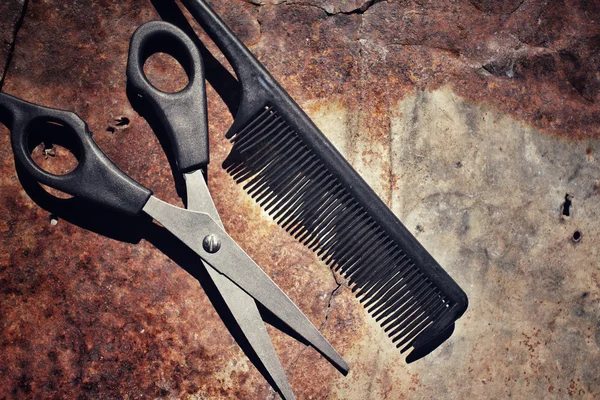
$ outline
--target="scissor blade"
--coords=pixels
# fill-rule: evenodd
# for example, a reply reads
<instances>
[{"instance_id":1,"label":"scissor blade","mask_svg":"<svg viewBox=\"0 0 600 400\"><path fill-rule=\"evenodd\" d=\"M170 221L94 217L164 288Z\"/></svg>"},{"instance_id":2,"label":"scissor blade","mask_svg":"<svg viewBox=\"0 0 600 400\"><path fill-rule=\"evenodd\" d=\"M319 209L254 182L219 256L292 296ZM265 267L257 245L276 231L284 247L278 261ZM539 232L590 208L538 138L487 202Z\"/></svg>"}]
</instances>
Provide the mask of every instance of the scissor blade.
<instances>
[{"instance_id":1,"label":"scissor blade","mask_svg":"<svg viewBox=\"0 0 600 400\"><path fill-rule=\"evenodd\" d=\"M287 377L274 348L254 299L226 277L218 272L209 265L205 265L205 268L238 325L256 354L262 363L268 374L285 400L291 400L295 398ZM208 190L202 171L199 170L191 173L184 174L187 192L187 209L194 211L204 210L222 229L223 225Z\"/></svg>"},{"instance_id":2,"label":"scissor blade","mask_svg":"<svg viewBox=\"0 0 600 400\"><path fill-rule=\"evenodd\" d=\"M187 194L187 209L193 211L200 212L204 212L210 216L220 227L224 229L224 227L210 193L202 170L197 170L193 172L184 174Z\"/></svg>"},{"instance_id":3,"label":"scissor blade","mask_svg":"<svg viewBox=\"0 0 600 400\"><path fill-rule=\"evenodd\" d=\"M307 341L341 371L347 373L349 368L347 364L301 311L297 307L265 273L209 215L179 208L164 202L152 195L142 210L162 225L202 258L207 263L226 276ZM216 235L220 244L220 249L213 253L204 249L203 240L210 235Z\"/></svg>"}]
</instances>

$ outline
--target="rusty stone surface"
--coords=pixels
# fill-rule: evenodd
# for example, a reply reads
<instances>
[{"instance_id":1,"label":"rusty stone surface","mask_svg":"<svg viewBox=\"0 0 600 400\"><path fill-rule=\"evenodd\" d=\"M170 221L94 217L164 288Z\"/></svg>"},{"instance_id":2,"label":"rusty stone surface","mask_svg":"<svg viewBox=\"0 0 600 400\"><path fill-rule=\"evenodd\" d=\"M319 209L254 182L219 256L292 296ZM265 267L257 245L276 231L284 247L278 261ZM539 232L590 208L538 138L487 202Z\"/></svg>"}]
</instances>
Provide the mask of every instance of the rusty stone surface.
<instances>
[{"instance_id":1,"label":"rusty stone surface","mask_svg":"<svg viewBox=\"0 0 600 400\"><path fill-rule=\"evenodd\" d=\"M0 5L0 15L3 15L0 19L0 89L2 85L5 69L9 61L10 55L14 47L15 33L21 18L24 5L24 0L11 0L9 1L3 1Z\"/></svg>"},{"instance_id":2,"label":"rusty stone surface","mask_svg":"<svg viewBox=\"0 0 600 400\"><path fill-rule=\"evenodd\" d=\"M471 305L450 340L426 358L409 366L339 277L271 221L219 166L231 147L223 136L232 120L224 104L209 87L211 150L210 186L228 231L315 323L350 364L352 372L344 378L318 355L275 329L269 329L297 398L367 399L502 397L533 398L595 398L600 391L600 267L598 251L600 116L600 3L596 1L355 1L313 0L300 2L227 0L215 4L218 11L399 217L468 293ZM7 128L0 126L0 374L0 398L36 398L52 393L55 398L278 398L231 337L197 281L151 244L157 229L140 223L139 243L122 242L76 226L37 206L24 192L15 173ZM75 111L87 121L99 145L122 169L172 204L180 204L166 157L148 124L131 108L125 93L125 68L129 38L138 25L158 17L149 0L116 2L80 0L68 3L29 2L3 90L38 104ZM172 68L171 60L160 58L147 67L150 74L163 74ZM14 25L17 13L0 13L1 34ZM54 169L64 165L59 153L42 161ZM566 194L572 199L569 216L563 215ZM181 78L171 77L160 83L177 87Z\"/></svg>"}]
</instances>

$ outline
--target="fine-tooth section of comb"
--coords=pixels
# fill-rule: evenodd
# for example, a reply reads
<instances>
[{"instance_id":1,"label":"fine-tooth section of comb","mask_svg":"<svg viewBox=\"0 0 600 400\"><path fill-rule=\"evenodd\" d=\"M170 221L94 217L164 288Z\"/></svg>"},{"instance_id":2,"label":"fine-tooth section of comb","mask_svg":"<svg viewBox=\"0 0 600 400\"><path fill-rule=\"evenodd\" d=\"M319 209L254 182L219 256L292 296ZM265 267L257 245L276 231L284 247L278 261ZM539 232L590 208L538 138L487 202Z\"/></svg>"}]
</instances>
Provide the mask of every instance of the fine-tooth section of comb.
<instances>
[{"instance_id":1,"label":"fine-tooth section of comb","mask_svg":"<svg viewBox=\"0 0 600 400\"><path fill-rule=\"evenodd\" d=\"M413 347L406 362L415 361L432 351L452 334L455 321L462 316L468 305L467 296L412 235L320 131L310 119L204 0L182 0L183 4L224 54L235 71L241 85L241 99L232 125L226 135L234 145L223 165L227 171L272 218L295 238L312 250L331 268L349 281L353 293L382 327L402 353Z\"/></svg>"}]
</instances>

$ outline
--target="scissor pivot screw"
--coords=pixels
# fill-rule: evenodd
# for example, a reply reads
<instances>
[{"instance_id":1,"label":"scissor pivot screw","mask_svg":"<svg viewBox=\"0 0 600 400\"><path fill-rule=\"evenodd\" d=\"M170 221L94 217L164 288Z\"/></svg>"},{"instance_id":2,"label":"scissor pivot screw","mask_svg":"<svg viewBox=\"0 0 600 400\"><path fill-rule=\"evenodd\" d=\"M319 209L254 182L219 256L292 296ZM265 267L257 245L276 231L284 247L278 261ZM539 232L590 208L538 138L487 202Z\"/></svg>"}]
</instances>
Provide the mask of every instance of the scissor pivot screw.
<instances>
[{"instance_id":1,"label":"scissor pivot screw","mask_svg":"<svg viewBox=\"0 0 600 400\"><path fill-rule=\"evenodd\" d=\"M215 253L219 250L221 246L221 242L219 238L216 234L208 234L203 240L203 249L209 253Z\"/></svg>"}]
</instances>

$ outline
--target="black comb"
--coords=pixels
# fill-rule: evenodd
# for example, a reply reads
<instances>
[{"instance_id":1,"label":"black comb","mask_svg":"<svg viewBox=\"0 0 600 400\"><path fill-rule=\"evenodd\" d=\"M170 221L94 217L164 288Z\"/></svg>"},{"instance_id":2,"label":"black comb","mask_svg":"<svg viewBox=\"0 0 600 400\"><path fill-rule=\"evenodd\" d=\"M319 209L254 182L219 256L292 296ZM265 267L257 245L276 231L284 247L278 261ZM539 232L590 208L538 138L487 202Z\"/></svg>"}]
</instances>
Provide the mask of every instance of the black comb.
<instances>
[{"instance_id":1,"label":"black comb","mask_svg":"<svg viewBox=\"0 0 600 400\"><path fill-rule=\"evenodd\" d=\"M223 166L274 219L293 236L311 249L328 265L349 281L353 291L368 311L380 324L403 354L409 348L414 348L406 360L412 362L431 352L452 334L455 322L465 311L468 305L467 296L411 234L319 130L309 118L204 0L182 0L182 2L227 58L237 75L241 86L241 99L233 124L226 135L234 145Z\"/></svg>"}]
</instances>

